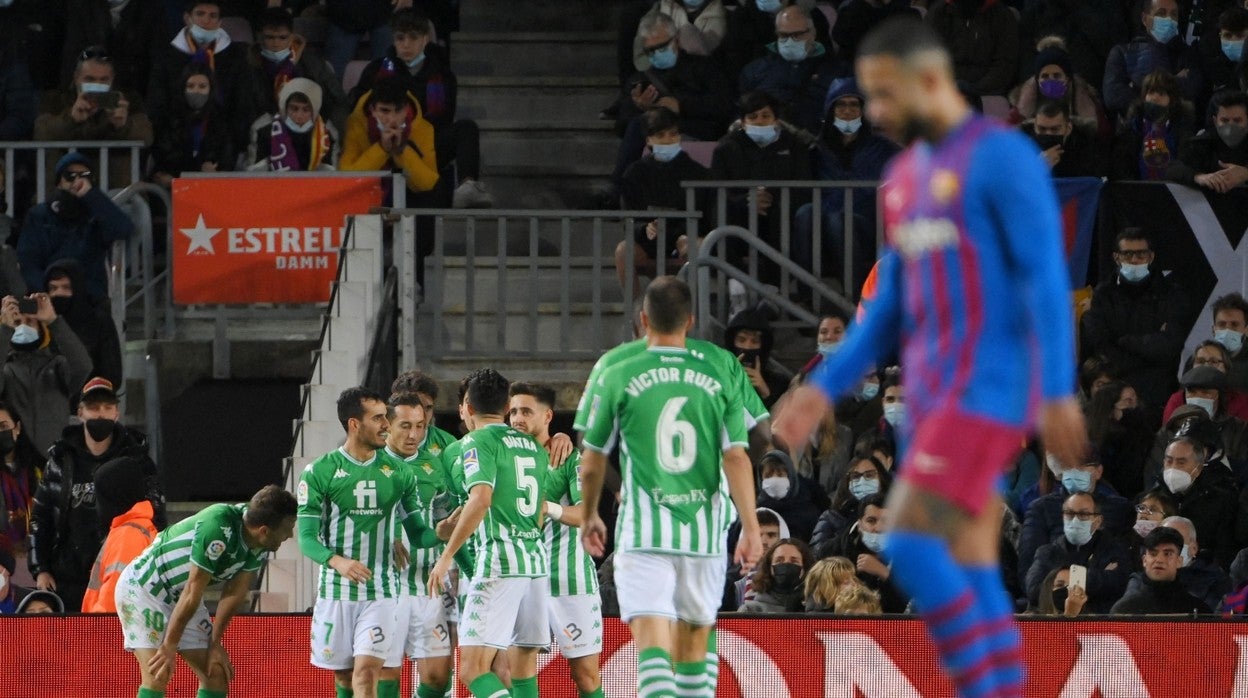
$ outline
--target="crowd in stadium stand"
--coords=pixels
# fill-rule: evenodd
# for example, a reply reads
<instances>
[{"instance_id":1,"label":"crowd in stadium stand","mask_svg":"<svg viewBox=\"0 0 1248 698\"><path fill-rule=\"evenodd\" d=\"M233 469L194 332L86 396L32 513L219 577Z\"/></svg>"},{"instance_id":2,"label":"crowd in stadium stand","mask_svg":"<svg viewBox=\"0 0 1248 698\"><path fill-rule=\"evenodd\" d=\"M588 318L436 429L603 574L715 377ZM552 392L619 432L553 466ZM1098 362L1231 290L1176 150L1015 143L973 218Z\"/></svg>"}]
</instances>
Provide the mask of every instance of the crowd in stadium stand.
<instances>
[{"instance_id":1,"label":"crowd in stadium stand","mask_svg":"<svg viewBox=\"0 0 1248 698\"><path fill-rule=\"evenodd\" d=\"M947 40L967 98L1028 133L1055 176L1178 182L1219 194L1248 182L1248 68L1243 56L1248 14L1244 0L853 0L813 3L806 0L649 0L617 3L620 98L602 113L616 122L620 143L608 203L632 209L685 207L684 180L876 180L899 145L871 128L868 105L852 74L855 48L866 31L893 14L922 14ZM141 141L147 147L141 176L164 187L183 171L396 170L405 175L410 206L489 206L481 176L478 125L456 117L457 85L449 48L459 9L456 0L10 0L0 3L0 139ZM1007 477L1000 537L1006 578L1018 610L1046 614L1245 612L1248 563L1248 300L1224 295L1212 307L1207 341L1185 357L1183 329L1200 310L1163 272L1147 230L1130 228L1115 234L1112 275L1097 287L1081 320L1081 393L1094 450L1085 464L1064 470L1030 442ZM0 251L0 344L9 349L0 368L0 613L75 611L93 588L92 567L108 529L126 517L164 526L163 499L142 434L117 423L117 388L123 380L117 336L108 314L103 262L110 243L130 236L133 224L97 185L105 167L114 186L129 182L128 155L117 151L107 163L79 153L57 158L48 178L56 183L46 201L21 200L0 222L10 244ZM900 366L880 366L844 398L807 444L770 444L755 451L760 521L769 547L758 569L725 579L723 612L903 613L910 607L879 556L889 520L884 500L899 462L897 434L907 420ZM771 407L840 343L850 318L831 314L820 321L811 360L795 372L775 359L768 307L742 307L728 323L723 346L739 356L761 400ZM629 254L639 273L652 276L659 254L681 262L690 250L656 222L644 222L616 252L622 283ZM823 252L834 269L846 233L839 204L794 210L793 259L810 264L813 216L822 215ZM773 243L781 228L775 192L730 195L729 222L760 214L759 235ZM864 276L874 257L874 191L865 188L854 195L855 272ZM295 32L298 17L326 17L327 35L316 43ZM349 82L346 69L366 33L371 62ZM604 610L612 608L610 561L603 565Z\"/></svg>"}]
</instances>

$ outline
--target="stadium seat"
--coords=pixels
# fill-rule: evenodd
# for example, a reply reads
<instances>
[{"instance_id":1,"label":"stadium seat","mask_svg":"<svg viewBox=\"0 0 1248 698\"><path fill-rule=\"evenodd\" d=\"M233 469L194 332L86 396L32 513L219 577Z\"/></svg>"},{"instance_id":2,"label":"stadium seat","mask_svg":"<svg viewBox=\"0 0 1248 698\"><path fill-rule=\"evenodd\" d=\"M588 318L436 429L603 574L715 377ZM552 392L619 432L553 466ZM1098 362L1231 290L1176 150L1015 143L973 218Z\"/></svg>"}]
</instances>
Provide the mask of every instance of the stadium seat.
<instances>
[{"instance_id":1,"label":"stadium seat","mask_svg":"<svg viewBox=\"0 0 1248 698\"><path fill-rule=\"evenodd\" d=\"M996 95L982 96L983 108L984 114L1004 121L1008 120L1011 109L1011 105L1006 97Z\"/></svg>"},{"instance_id":2,"label":"stadium seat","mask_svg":"<svg viewBox=\"0 0 1248 698\"><path fill-rule=\"evenodd\" d=\"M222 18L220 22L221 29L224 29L232 41L240 43L250 44L254 42L254 38L252 28L248 20L242 17L232 16Z\"/></svg>"},{"instance_id":3,"label":"stadium seat","mask_svg":"<svg viewBox=\"0 0 1248 698\"><path fill-rule=\"evenodd\" d=\"M688 154L691 159L705 167L710 168L713 154L718 142L714 141L696 141L682 140L682 149Z\"/></svg>"},{"instance_id":4,"label":"stadium seat","mask_svg":"<svg viewBox=\"0 0 1248 698\"><path fill-rule=\"evenodd\" d=\"M364 68L368 65L369 61L365 60L352 60L346 66L342 80L344 92L350 93L359 82Z\"/></svg>"}]
</instances>

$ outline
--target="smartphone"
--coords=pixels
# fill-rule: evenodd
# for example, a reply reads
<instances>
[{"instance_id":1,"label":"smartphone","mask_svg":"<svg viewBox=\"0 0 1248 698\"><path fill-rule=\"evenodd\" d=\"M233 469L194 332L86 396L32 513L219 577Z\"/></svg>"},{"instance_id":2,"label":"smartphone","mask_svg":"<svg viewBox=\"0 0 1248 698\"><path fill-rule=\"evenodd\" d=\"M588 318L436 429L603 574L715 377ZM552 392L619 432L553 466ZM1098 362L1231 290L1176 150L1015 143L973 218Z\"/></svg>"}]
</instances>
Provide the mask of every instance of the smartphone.
<instances>
[{"instance_id":1,"label":"smartphone","mask_svg":"<svg viewBox=\"0 0 1248 698\"><path fill-rule=\"evenodd\" d=\"M95 100L98 107L102 109L110 110L118 107L122 94L120 91L113 90L103 93L99 93Z\"/></svg>"},{"instance_id":2,"label":"smartphone","mask_svg":"<svg viewBox=\"0 0 1248 698\"><path fill-rule=\"evenodd\" d=\"M18 306L20 314L29 315L34 315L38 313L38 304L37 299L29 298L18 299Z\"/></svg>"},{"instance_id":3,"label":"smartphone","mask_svg":"<svg viewBox=\"0 0 1248 698\"><path fill-rule=\"evenodd\" d=\"M1087 567L1079 565L1071 565L1069 573L1069 579L1067 587L1072 588L1077 586L1087 591Z\"/></svg>"}]
</instances>

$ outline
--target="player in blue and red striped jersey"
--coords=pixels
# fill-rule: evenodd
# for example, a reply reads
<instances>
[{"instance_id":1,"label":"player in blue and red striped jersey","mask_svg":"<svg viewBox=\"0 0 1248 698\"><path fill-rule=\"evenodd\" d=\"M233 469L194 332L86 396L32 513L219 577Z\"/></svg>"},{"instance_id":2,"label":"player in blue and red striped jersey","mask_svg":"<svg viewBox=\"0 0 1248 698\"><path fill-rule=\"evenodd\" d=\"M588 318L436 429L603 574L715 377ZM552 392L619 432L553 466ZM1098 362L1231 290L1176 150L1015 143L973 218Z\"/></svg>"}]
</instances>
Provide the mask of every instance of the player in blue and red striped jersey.
<instances>
[{"instance_id":1,"label":"player in blue and red striped jersey","mask_svg":"<svg viewBox=\"0 0 1248 698\"><path fill-rule=\"evenodd\" d=\"M904 457L887 505L894 518L886 549L894 579L914 600L962 697L1022 696L1022 667L1019 636L999 572L1000 475L1013 461L1030 430L1037 425L1048 449L1069 466L1079 463L1087 447L1082 417L1075 395L1073 327L1061 249L1057 196L1039 152L1026 138L972 112L956 87L949 55L935 32L918 20L893 20L878 27L860 44L856 68L873 125L910 144L888 167L882 194L888 245L878 270L878 293L839 351L829 357L781 410L774 430L787 444L803 443L831 401L860 380L865 368L900 345L910 417L902 436Z\"/></svg>"}]
</instances>

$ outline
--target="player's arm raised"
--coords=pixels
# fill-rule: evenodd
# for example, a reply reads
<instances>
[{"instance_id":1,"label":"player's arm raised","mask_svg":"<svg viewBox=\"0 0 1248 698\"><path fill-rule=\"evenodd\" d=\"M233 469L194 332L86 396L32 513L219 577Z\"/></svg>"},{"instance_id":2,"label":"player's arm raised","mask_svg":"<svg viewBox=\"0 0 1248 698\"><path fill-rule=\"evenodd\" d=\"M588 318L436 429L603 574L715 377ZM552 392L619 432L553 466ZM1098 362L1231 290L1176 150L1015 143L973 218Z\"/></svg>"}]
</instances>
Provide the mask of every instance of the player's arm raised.
<instances>
[{"instance_id":1,"label":"player's arm raised","mask_svg":"<svg viewBox=\"0 0 1248 698\"><path fill-rule=\"evenodd\" d=\"M212 580L211 575L207 570L197 564L191 564L187 582L169 618L163 642L150 659L148 667L153 676L163 676L172 671L176 661L177 648L187 624L200 606L204 592Z\"/></svg>"}]
</instances>

